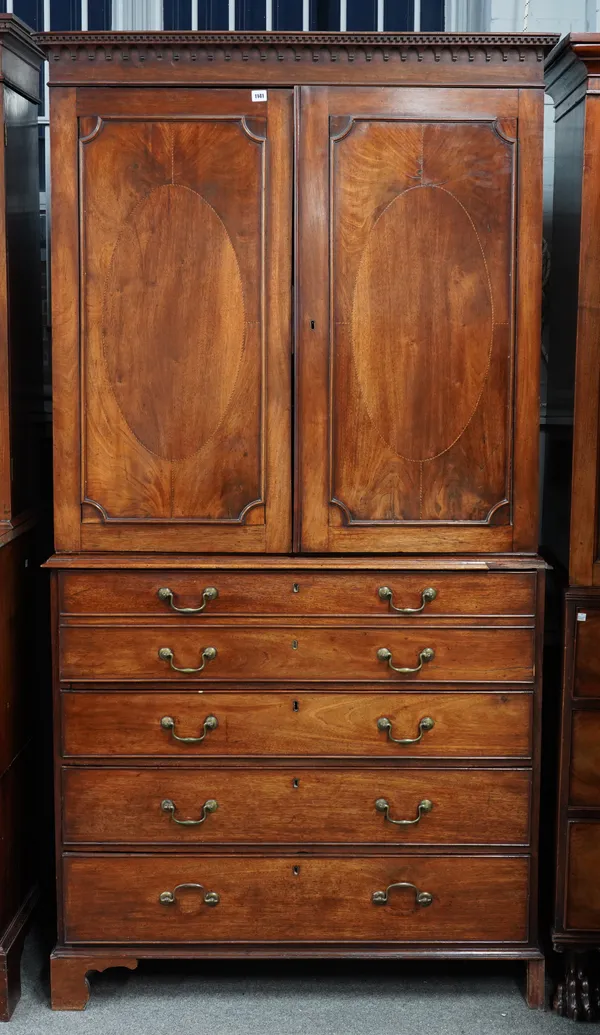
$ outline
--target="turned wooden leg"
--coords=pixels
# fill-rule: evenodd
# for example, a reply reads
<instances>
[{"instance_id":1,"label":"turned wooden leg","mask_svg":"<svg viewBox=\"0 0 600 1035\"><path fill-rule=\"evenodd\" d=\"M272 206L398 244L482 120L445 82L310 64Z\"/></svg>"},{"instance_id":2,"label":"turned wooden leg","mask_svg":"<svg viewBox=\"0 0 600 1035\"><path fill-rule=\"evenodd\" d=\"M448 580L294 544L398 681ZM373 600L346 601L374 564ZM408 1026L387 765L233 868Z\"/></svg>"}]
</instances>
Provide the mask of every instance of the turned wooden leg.
<instances>
[{"instance_id":1,"label":"turned wooden leg","mask_svg":"<svg viewBox=\"0 0 600 1035\"><path fill-rule=\"evenodd\" d=\"M526 1000L529 1008L541 1010L545 1009L546 1004L545 981L545 976L546 966L545 959L528 960L527 967Z\"/></svg>"},{"instance_id":2,"label":"turned wooden leg","mask_svg":"<svg viewBox=\"0 0 600 1035\"><path fill-rule=\"evenodd\" d=\"M90 990L87 974L92 971L100 971L113 967L125 967L131 970L136 969L138 962L136 958L113 956L101 957L66 954L65 950L54 951L50 958L51 1004L53 1010L84 1010L89 998Z\"/></svg>"},{"instance_id":3,"label":"turned wooden leg","mask_svg":"<svg viewBox=\"0 0 600 1035\"><path fill-rule=\"evenodd\" d=\"M555 1010L560 1015L576 1021L596 1021L600 1019L600 981L596 967L591 961L587 953L583 952L570 951L565 954L565 978L557 986L553 1004Z\"/></svg>"}]
</instances>

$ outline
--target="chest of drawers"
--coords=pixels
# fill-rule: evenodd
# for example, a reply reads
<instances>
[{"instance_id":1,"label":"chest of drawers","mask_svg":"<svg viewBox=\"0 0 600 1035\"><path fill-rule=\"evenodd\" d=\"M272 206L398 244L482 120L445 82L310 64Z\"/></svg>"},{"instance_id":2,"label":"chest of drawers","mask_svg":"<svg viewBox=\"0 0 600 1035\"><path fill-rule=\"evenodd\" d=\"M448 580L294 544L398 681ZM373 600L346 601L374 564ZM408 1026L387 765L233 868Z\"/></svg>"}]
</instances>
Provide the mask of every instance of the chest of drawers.
<instances>
[{"instance_id":1,"label":"chest of drawers","mask_svg":"<svg viewBox=\"0 0 600 1035\"><path fill-rule=\"evenodd\" d=\"M288 571L270 570L267 562L241 576L208 567L160 570L75 569L53 571L56 622L56 750L61 882L61 943L51 960L59 1006L78 1007L86 1001L84 973L107 964L133 966L138 958L155 955L454 955L519 957L530 961L532 998L539 967L536 896L540 694L539 663L543 567L528 558L507 569L464 559L455 571L425 564L417 575L397 560L347 574L327 570L326 562L303 559ZM218 653L200 672L196 663L174 669L158 657L164 643L182 663L198 661L208 644ZM399 672L376 657L382 646L389 647ZM411 664L429 645L436 655L429 662Z\"/></svg>"}]
</instances>

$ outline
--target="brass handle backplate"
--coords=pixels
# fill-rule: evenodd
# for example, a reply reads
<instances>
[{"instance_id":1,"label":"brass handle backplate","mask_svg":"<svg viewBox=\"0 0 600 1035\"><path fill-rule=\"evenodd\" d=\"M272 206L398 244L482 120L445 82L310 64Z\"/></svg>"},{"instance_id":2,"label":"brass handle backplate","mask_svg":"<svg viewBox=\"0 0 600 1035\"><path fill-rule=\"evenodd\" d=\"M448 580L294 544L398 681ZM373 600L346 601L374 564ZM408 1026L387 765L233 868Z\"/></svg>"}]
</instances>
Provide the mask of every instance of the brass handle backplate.
<instances>
[{"instance_id":1,"label":"brass handle backplate","mask_svg":"<svg viewBox=\"0 0 600 1035\"><path fill-rule=\"evenodd\" d=\"M419 732L415 738L396 738L392 736L392 732L393 725L389 718L383 716L377 720L377 729L382 732L387 732L388 739L394 743L402 745L409 745L418 743L422 740L424 733L429 731L434 728L435 722L431 717L426 716L420 719L418 726Z\"/></svg>"},{"instance_id":2,"label":"brass handle backplate","mask_svg":"<svg viewBox=\"0 0 600 1035\"><path fill-rule=\"evenodd\" d=\"M376 891L372 893L372 900L373 904L377 904L384 905L388 903L389 892L393 889L398 888L409 888L414 890L416 904L421 907L425 907L431 905L433 900L433 895L425 891L421 891L413 884L409 882L398 882L389 885L384 891Z\"/></svg>"},{"instance_id":3,"label":"brass handle backplate","mask_svg":"<svg viewBox=\"0 0 600 1035\"><path fill-rule=\"evenodd\" d=\"M403 614L417 614L423 611L427 603L432 602L437 596L437 591L434 587L429 587L423 590L421 594L421 605L415 608L411 607L397 607L393 602L393 592L391 588L387 586L381 586L378 591L379 599L388 601L390 610Z\"/></svg>"},{"instance_id":4,"label":"brass handle backplate","mask_svg":"<svg viewBox=\"0 0 600 1035\"><path fill-rule=\"evenodd\" d=\"M200 736L194 737L183 737L176 734L175 729L175 720L169 716L164 716L160 721L161 729L170 731L173 739L181 743L194 744L202 742L206 737L209 732L218 728L218 721L215 715L208 715L204 721L203 726L203 732Z\"/></svg>"},{"instance_id":5,"label":"brass handle backplate","mask_svg":"<svg viewBox=\"0 0 600 1035\"><path fill-rule=\"evenodd\" d=\"M219 894L213 891L205 891L203 885L196 883L183 883L178 885L171 891L163 891L159 896L159 902L164 905L174 904L176 901L176 892L181 889L189 889L200 890L205 892L203 899L204 903L209 906L215 906L219 904L220 900Z\"/></svg>"},{"instance_id":6,"label":"brass handle backplate","mask_svg":"<svg viewBox=\"0 0 600 1035\"><path fill-rule=\"evenodd\" d=\"M214 601L218 596L218 590L214 587L207 587L202 592L202 604L197 607L180 607L175 604L173 592L167 587L162 587L158 589L157 595L160 601L168 602L171 609L179 613L190 614L195 614L203 612L210 601Z\"/></svg>"},{"instance_id":7,"label":"brass handle backplate","mask_svg":"<svg viewBox=\"0 0 600 1035\"><path fill-rule=\"evenodd\" d=\"M174 655L172 650L168 647L161 647L158 652L159 659L170 663L170 667L175 671L186 674L194 674L203 671L207 663L215 659L217 655L217 649L213 647L208 647L204 648L201 655L202 661L201 665L195 668L178 667L174 662Z\"/></svg>"},{"instance_id":8,"label":"brass handle backplate","mask_svg":"<svg viewBox=\"0 0 600 1035\"><path fill-rule=\"evenodd\" d=\"M170 814L171 818L176 824L184 826L194 826L202 824L206 819L208 815L215 812L218 807L218 802L214 799L209 799L202 805L201 815L199 819L188 819L186 820L178 819L175 814L177 808L174 802L170 799L164 799L161 803L161 809Z\"/></svg>"},{"instance_id":9,"label":"brass handle backplate","mask_svg":"<svg viewBox=\"0 0 600 1035\"><path fill-rule=\"evenodd\" d=\"M378 660L388 663L389 668L396 672L403 674L407 674L419 672L422 668L424 664L433 660L435 656L435 651L428 647L421 650L418 655L419 661L417 667L397 667L392 662L392 653L387 647L382 647L377 650L377 656Z\"/></svg>"},{"instance_id":10,"label":"brass handle backplate","mask_svg":"<svg viewBox=\"0 0 600 1035\"><path fill-rule=\"evenodd\" d=\"M431 800L427 799L423 799L417 806L417 814L416 818L408 820L404 819L392 819L389 814L390 807L388 801L382 798L375 800L375 809L379 812L384 814L384 820L396 825L416 825L421 819L423 814L431 812L433 808L433 804Z\"/></svg>"}]
</instances>

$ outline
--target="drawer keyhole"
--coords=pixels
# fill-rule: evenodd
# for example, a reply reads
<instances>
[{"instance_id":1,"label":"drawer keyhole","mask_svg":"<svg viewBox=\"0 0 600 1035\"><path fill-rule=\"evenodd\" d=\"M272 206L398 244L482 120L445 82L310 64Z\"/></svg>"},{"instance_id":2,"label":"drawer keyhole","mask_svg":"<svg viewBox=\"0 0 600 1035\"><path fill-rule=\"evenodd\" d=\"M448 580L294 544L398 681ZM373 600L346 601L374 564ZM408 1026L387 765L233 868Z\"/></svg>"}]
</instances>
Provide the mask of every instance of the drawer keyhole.
<instances>
[{"instance_id":1,"label":"drawer keyhole","mask_svg":"<svg viewBox=\"0 0 600 1035\"><path fill-rule=\"evenodd\" d=\"M293 709L295 712L299 711L299 702L296 700L294 700L293 703Z\"/></svg>"},{"instance_id":2,"label":"drawer keyhole","mask_svg":"<svg viewBox=\"0 0 600 1035\"><path fill-rule=\"evenodd\" d=\"M292 869L293 875L298 876L300 872L300 867L296 865L292 867Z\"/></svg>"},{"instance_id":3,"label":"drawer keyhole","mask_svg":"<svg viewBox=\"0 0 600 1035\"><path fill-rule=\"evenodd\" d=\"M295 789L299 788L299 778L294 778L293 781L293 788Z\"/></svg>"}]
</instances>

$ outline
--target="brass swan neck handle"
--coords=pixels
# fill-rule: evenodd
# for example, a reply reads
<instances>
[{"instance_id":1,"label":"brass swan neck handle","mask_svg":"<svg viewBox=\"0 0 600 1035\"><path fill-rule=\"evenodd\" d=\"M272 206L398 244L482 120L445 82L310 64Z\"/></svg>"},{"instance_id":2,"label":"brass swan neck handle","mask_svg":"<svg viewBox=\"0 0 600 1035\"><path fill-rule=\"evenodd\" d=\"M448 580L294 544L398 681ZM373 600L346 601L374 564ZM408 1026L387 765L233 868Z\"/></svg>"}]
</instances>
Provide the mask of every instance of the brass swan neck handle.
<instances>
[{"instance_id":1,"label":"brass swan neck handle","mask_svg":"<svg viewBox=\"0 0 600 1035\"><path fill-rule=\"evenodd\" d=\"M419 890L415 885L410 882L397 882L391 884L383 891L376 891L372 893L372 900L373 904L384 905L388 904L389 892L393 889L404 889L406 888L413 889L415 893L415 901L417 906L426 907L432 904L433 900L433 895L428 892Z\"/></svg>"},{"instance_id":2,"label":"brass swan neck handle","mask_svg":"<svg viewBox=\"0 0 600 1035\"><path fill-rule=\"evenodd\" d=\"M217 649L211 646L203 648L201 656L202 661L201 665L195 668L184 667L180 667L175 664L173 651L168 647L161 647L158 651L158 656L161 661L168 661L172 670L185 674L194 674L203 671L208 663L217 657Z\"/></svg>"},{"instance_id":3,"label":"brass swan neck handle","mask_svg":"<svg viewBox=\"0 0 600 1035\"><path fill-rule=\"evenodd\" d=\"M386 717L382 717L377 720L377 727L380 732L387 732L388 739L392 742L401 745L410 745L418 743L422 740L424 734L434 728L435 723L432 717L427 716L420 719L418 726L419 734L413 738L395 738L392 734L393 725L390 719Z\"/></svg>"},{"instance_id":4,"label":"brass swan neck handle","mask_svg":"<svg viewBox=\"0 0 600 1035\"><path fill-rule=\"evenodd\" d=\"M201 815L199 819L178 819L175 814L177 807L172 799L164 799L161 803L161 808L164 812L169 813L172 821L181 826L194 826L202 824L206 819L208 815L214 813L218 808L218 802L214 799L208 799L203 805L201 811Z\"/></svg>"},{"instance_id":5,"label":"brass swan neck handle","mask_svg":"<svg viewBox=\"0 0 600 1035\"><path fill-rule=\"evenodd\" d=\"M419 823L423 815L433 810L433 802L427 798L420 801L417 807L417 816L413 819L392 819L389 814L390 805L385 798L378 798L375 802L375 810L383 814L385 820L395 825L407 826Z\"/></svg>"},{"instance_id":6,"label":"brass swan neck handle","mask_svg":"<svg viewBox=\"0 0 600 1035\"><path fill-rule=\"evenodd\" d=\"M159 902L164 905L172 905L177 901L176 892L182 889L187 889L200 890L204 892L203 903L209 906L215 906L219 904L220 900L219 894L213 891L206 891L203 885L196 883L182 883L175 886L172 891L163 891L159 896Z\"/></svg>"},{"instance_id":7,"label":"brass swan neck handle","mask_svg":"<svg viewBox=\"0 0 600 1035\"><path fill-rule=\"evenodd\" d=\"M421 650L418 655L418 663L416 667L399 667L394 665L392 661L393 656L391 651L385 647L377 649L377 659L383 662L387 662L390 669L401 674L406 674L417 673L422 669L423 665L431 661L435 658L435 652L432 648L428 647Z\"/></svg>"},{"instance_id":8,"label":"brass swan neck handle","mask_svg":"<svg viewBox=\"0 0 600 1035\"><path fill-rule=\"evenodd\" d=\"M207 587L202 590L202 604L197 607L180 607L175 604L175 596L171 589L167 587L160 587L157 592L158 599L169 604L170 608L175 612L187 614L196 614L204 611L208 603L218 598L218 590L214 587Z\"/></svg>"},{"instance_id":9,"label":"brass swan neck handle","mask_svg":"<svg viewBox=\"0 0 600 1035\"><path fill-rule=\"evenodd\" d=\"M437 595L437 590L432 587L428 587L422 590L421 595L421 604L417 607L398 607L393 602L393 592L391 588L387 586L381 586L378 591L379 599L388 601L390 610L403 614L417 614L423 611L426 605L436 599Z\"/></svg>"},{"instance_id":10,"label":"brass swan neck handle","mask_svg":"<svg viewBox=\"0 0 600 1035\"><path fill-rule=\"evenodd\" d=\"M202 734L196 737L185 737L177 735L175 731L175 720L170 716L163 716L160 723L162 729L171 732L172 739L178 742L188 744L194 744L201 743L206 737L209 732L218 728L218 721L215 715L208 715L204 721Z\"/></svg>"}]
</instances>

